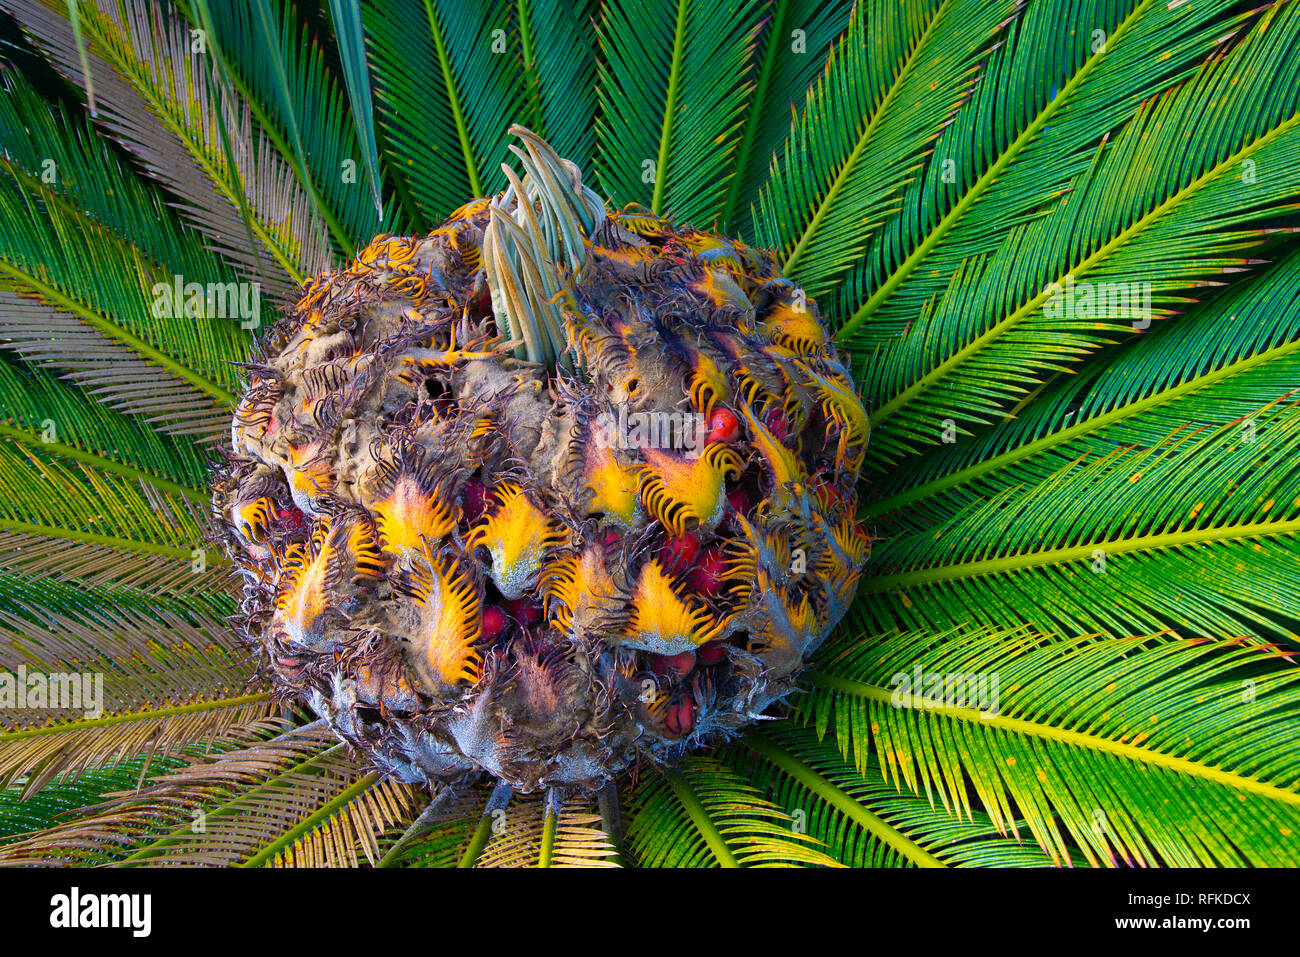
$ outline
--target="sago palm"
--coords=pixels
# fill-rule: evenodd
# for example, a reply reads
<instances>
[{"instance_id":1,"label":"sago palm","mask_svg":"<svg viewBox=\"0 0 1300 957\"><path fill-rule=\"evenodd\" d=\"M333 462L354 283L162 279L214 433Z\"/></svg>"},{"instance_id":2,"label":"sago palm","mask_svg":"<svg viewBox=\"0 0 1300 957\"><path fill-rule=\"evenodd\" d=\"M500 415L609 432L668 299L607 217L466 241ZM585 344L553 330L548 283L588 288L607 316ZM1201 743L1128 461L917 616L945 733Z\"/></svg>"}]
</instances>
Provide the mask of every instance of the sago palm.
<instances>
[{"instance_id":1,"label":"sago palm","mask_svg":"<svg viewBox=\"0 0 1300 957\"><path fill-rule=\"evenodd\" d=\"M61 0L0 0L0 600L0 863L435 866L446 865L1232 866L1300 864L1300 414L1292 395L1300 384L1300 4L1146 0L653 0L649 3ZM701 419L695 454L627 438L626 410Z\"/></svg>"}]
</instances>

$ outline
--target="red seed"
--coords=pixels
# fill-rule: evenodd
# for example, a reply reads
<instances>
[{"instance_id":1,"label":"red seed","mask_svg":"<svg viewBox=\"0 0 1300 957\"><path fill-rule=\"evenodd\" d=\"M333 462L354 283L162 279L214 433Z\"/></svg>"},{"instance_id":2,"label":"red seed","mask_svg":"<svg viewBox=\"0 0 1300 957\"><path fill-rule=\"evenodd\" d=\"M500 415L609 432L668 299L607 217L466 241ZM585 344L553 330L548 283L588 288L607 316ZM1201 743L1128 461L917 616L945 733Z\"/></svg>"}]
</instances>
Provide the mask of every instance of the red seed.
<instances>
[{"instance_id":1,"label":"red seed","mask_svg":"<svg viewBox=\"0 0 1300 957\"><path fill-rule=\"evenodd\" d=\"M709 425L710 431L706 438L706 444L716 442L729 443L735 441L739 435L739 421L735 414L726 408L718 408L709 417Z\"/></svg>"},{"instance_id":2,"label":"red seed","mask_svg":"<svg viewBox=\"0 0 1300 957\"><path fill-rule=\"evenodd\" d=\"M305 519L302 511L294 505L286 508L278 508L276 512L276 517L279 522L293 529L298 530L302 529L305 525Z\"/></svg>"},{"instance_id":3,"label":"red seed","mask_svg":"<svg viewBox=\"0 0 1300 957\"><path fill-rule=\"evenodd\" d=\"M666 716L665 725L670 734L677 736L687 735L692 729L694 724L694 707L693 700L687 697L670 707Z\"/></svg>"},{"instance_id":4,"label":"red seed","mask_svg":"<svg viewBox=\"0 0 1300 957\"><path fill-rule=\"evenodd\" d=\"M474 521L481 515L487 503L487 491L483 483L476 480L469 480L462 491L462 512L467 520Z\"/></svg>"},{"instance_id":5,"label":"red seed","mask_svg":"<svg viewBox=\"0 0 1300 957\"><path fill-rule=\"evenodd\" d=\"M725 563L720 549L715 546L709 546L701 550L697 563L688 574L688 582L692 589L708 598L717 597L722 591L722 577L725 570Z\"/></svg>"},{"instance_id":6,"label":"red seed","mask_svg":"<svg viewBox=\"0 0 1300 957\"><path fill-rule=\"evenodd\" d=\"M668 572L674 575L682 573L695 561L700 549L700 541L691 534L669 538L659 549L660 560Z\"/></svg>"},{"instance_id":7,"label":"red seed","mask_svg":"<svg viewBox=\"0 0 1300 957\"><path fill-rule=\"evenodd\" d=\"M694 666L696 658L695 653L688 651L677 655L669 656L653 654L649 655L649 666L652 673L661 677L671 672L680 675L688 674Z\"/></svg>"},{"instance_id":8,"label":"red seed","mask_svg":"<svg viewBox=\"0 0 1300 957\"><path fill-rule=\"evenodd\" d=\"M834 510L841 504L841 495L833 484L824 477L821 477L812 484L810 490L826 510Z\"/></svg>"},{"instance_id":9,"label":"red seed","mask_svg":"<svg viewBox=\"0 0 1300 957\"><path fill-rule=\"evenodd\" d=\"M743 488L735 487L727 492L727 498L728 502L735 511L743 515L748 513L751 506L750 498L748 494Z\"/></svg>"},{"instance_id":10,"label":"red seed","mask_svg":"<svg viewBox=\"0 0 1300 957\"><path fill-rule=\"evenodd\" d=\"M499 606L488 606L483 609L482 616L481 632L483 640L492 641L502 636L509 627L509 621L505 613Z\"/></svg>"},{"instance_id":11,"label":"red seed","mask_svg":"<svg viewBox=\"0 0 1300 957\"><path fill-rule=\"evenodd\" d=\"M766 412L762 418L764 424L778 441L783 441L789 435L790 423L783 409L779 407L774 407Z\"/></svg>"},{"instance_id":12,"label":"red seed","mask_svg":"<svg viewBox=\"0 0 1300 957\"><path fill-rule=\"evenodd\" d=\"M542 617L542 609L540 603L526 598L505 600L503 604L506 611L515 621L524 626L528 626L537 622Z\"/></svg>"},{"instance_id":13,"label":"red seed","mask_svg":"<svg viewBox=\"0 0 1300 957\"><path fill-rule=\"evenodd\" d=\"M697 652L698 663L703 666L711 666L724 660L727 656L725 643L721 641L711 641L701 646Z\"/></svg>"}]
</instances>

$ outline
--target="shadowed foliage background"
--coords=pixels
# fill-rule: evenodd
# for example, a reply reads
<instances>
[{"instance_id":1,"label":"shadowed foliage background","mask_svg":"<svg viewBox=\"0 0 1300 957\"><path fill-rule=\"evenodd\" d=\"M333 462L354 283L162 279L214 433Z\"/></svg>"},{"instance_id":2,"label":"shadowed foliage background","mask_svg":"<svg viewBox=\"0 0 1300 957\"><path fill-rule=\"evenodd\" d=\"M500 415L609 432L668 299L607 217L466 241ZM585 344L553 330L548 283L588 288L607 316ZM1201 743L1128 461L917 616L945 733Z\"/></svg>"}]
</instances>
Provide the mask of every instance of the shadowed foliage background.
<instances>
[{"instance_id":1,"label":"shadowed foliage background","mask_svg":"<svg viewBox=\"0 0 1300 957\"><path fill-rule=\"evenodd\" d=\"M1296 865L1300 814L1300 538L1300 249L1300 4L1148 0L478 2L0 0L0 671L102 672L104 714L0 709L0 863L461 866L537 864L963 866ZM431 795L371 774L321 725L280 707L225 623L239 599L228 569L204 544L208 465L223 440L257 332L216 316L156 319L150 290L157 281L260 282L263 326L306 276L346 262L377 233L425 233L467 199L500 191L510 123L540 132L605 196L776 250L786 274L811 293L849 354L873 423L861 512L877 541L854 609L816 660L786 719L670 771L644 768L611 797L490 803L487 790ZM997 714L891 706L896 674L996 674ZM1149 289L1150 314L1130 315L1052 294L1068 281Z\"/></svg>"}]
</instances>

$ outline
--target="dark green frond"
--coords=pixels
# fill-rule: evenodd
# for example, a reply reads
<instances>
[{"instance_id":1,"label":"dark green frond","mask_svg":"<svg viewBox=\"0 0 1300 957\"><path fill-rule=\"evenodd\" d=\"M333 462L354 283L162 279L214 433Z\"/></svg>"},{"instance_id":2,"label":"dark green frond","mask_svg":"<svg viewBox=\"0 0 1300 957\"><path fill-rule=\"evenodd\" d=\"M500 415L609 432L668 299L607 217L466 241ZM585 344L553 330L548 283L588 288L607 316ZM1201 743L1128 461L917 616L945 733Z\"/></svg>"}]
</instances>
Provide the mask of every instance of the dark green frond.
<instances>
[{"instance_id":1,"label":"dark green frond","mask_svg":"<svg viewBox=\"0 0 1300 957\"><path fill-rule=\"evenodd\" d=\"M358 0L331 0L330 6L355 128L358 146L363 156L369 189L381 221L385 218L382 203L378 150L375 136L371 87L365 59L364 36Z\"/></svg>"},{"instance_id":2,"label":"dark green frond","mask_svg":"<svg viewBox=\"0 0 1300 957\"><path fill-rule=\"evenodd\" d=\"M868 354L902 334L969 256L993 250L1013 228L1033 222L1086 169L1098 140L1122 127L1142 101L1159 94L1190 74L1241 22L1229 15L1232 3L1170 4L1149 0L1068 3L1034 0L1008 26L1004 41L990 55L979 84L937 140L923 174L909 185L902 210L875 234L865 256L849 271L834 309L844 318L843 335Z\"/></svg>"},{"instance_id":3,"label":"dark green frond","mask_svg":"<svg viewBox=\"0 0 1300 957\"><path fill-rule=\"evenodd\" d=\"M503 0L476 5L435 0L366 3L361 7L376 91L378 120L390 146L403 160L397 164L422 215L433 224L469 200L503 190L506 184L498 165L507 159L507 118L518 117L523 99L521 52L511 34L510 5Z\"/></svg>"},{"instance_id":4,"label":"dark green frond","mask_svg":"<svg viewBox=\"0 0 1300 957\"><path fill-rule=\"evenodd\" d=\"M135 416L115 412L85 396L81 390L59 380L41 368L0 359L0 436L30 447L40 445L48 451L131 477L138 477L163 490L181 495L200 505L206 503L210 496L204 488L209 462L199 446L174 435L168 440L141 424Z\"/></svg>"},{"instance_id":5,"label":"dark green frond","mask_svg":"<svg viewBox=\"0 0 1300 957\"><path fill-rule=\"evenodd\" d=\"M269 296L283 300L292 293L292 283L329 260L311 245L316 242L310 223L311 207L287 188L289 172L243 120L232 93L217 82L210 62L190 56L191 38L182 19L142 0L124 0L123 14L116 19L83 2L78 8L96 88L96 123L130 151L148 172L183 200L177 207L185 218L208 235L210 246L222 254L243 279L261 282ZM49 56L54 66L75 85L86 82L64 3L51 8L33 0L6 0L5 7ZM232 175L230 155L222 141L223 122L226 130L239 124L238 175ZM216 122L217 102L230 112ZM257 248L250 250L247 237L251 228Z\"/></svg>"},{"instance_id":6,"label":"dark green frond","mask_svg":"<svg viewBox=\"0 0 1300 957\"><path fill-rule=\"evenodd\" d=\"M1013 486L956 511L941 524L890 540L873 552L874 575L862 584L852 616L871 631L925 627L942 630L974 620L991 626L1024 623L1044 632L1133 634L1168 629L1207 637L1268 635L1296 641L1295 623L1300 611L1300 409L1289 405L1260 411L1253 418L1204 431L1186 429L1146 448L1121 447L1064 463L1031 487Z\"/></svg>"},{"instance_id":7,"label":"dark green frond","mask_svg":"<svg viewBox=\"0 0 1300 957\"><path fill-rule=\"evenodd\" d=\"M975 83L980 61L997 40L999 31L1014 12L1014 4L998 0L912 0L879 8L857 7L844 38L834 47L822 76L815 82L762 191L753 221L758 242L777 250L783 273L816 297L829 290L860 255L869 236L901 203L903 185L915 175L935 138Z\"/></svg>"},{"instance_id":8,"label":"dark green frond","mask_svg":"<svg viewBox=\"0 0 1300 957\"><path fill-rule=\"evenodd\" d=\"M1300 383L1300 309L1293 292L1300 283L1300 254L1293 254L1249 284L1242 284L1174 322L1160 326L1117 356L1101 355L1072 376L1055 379L1014 417L1003 420L981 437L948 444L926 458L921 467L894 472L876 484L878 499L861 510L861 517L889 516L890 526L904 522L908 528L930 527L951 516L952 510L1017 485L1033 485L1069 462L1111 451L1117 446L1151 447L1179 429L1221 426L1248 418L1263 406L1287 395Z\"/></svg>"},{"instance_id":9,"label":"dark green frond","mask_svg":"<svg viewBox=\"0 0 1300 957\"><path fill-rule=\"evenodd\" d=\"M791 828L791 818L762 796L745 778L715 760L699 756L687 758L677 769L664 772L663 777L640 788L629 809L627 840L631 851L640 866L706 867L834 865L813 840Z\"/></svg>"},{"instance_id":10,"label":"dark green frond","mask_svg":"<svg viewBox=\"0 0 1300 957\"><path fill-rule=\"evenodd\" d=\"M758 64L755 86L746 103L744 128L733 161L734 174L729 178L726 196L718 227L724 234L740 223L748 221L750 207L758 201L758 192L768 172L769 164L788 131L791 112L804 100L805 93L823 64L832 41L843 31L851 4L848 0L825 2L818 0L773 0L763 5L763 17L756 38L755 59Z\"/></svg>"},{"instance_id":11,"label":"dark green frond","mask_svg":"<svg viewBox=\"0 0 1300 957\"><path fill-rule=\"evenodd\" d=\"M210 859L228 863L240 861L244 847L256 848L305 817L351 778L346 761L337 758L338 747L320 724L286 730L287 722L271 719L236 747L218 747L188 756L182 766L162 765L142 788L121 791L66 822L0 849L0 862L6 865L41 864L203 864Z\"/></svg>"},{"instance_id":12,"label":"dark green frond","mask_svg":"<svg viewBox=\"0 0 1300 957\"><path fill-rule=\"evenodd\" d=\"M923 796L906 793L884 779L878 766L866 765L860 770L847 763L830 741L820 741L807 729L787 728L769 737L753 735L737 753L733 764L758 784L766 785L775 800L809 834L827 847L827 852L843 865L855 867L926 867L965 866L1043 867L1053 862L1041 849L1001 834L987 815L976 810L965 820L953 816Z\"/></svg>"},{"instance_id":13,"label":"dark green frond","mask_svg":"<svg viewBox=\"0 0 1300 957\"><path fill-rule=\"evenodd\" d=\"M1092 864L1197 866L1278 865L1289 859L1300 814L1300 763L1287 735L1277 733L1280 721L1293 724L1300 695L1300 672L1270 649L1244 643L1159 636L1148 638L1080 638L1061 643L1028 632L964 630L939 635L926 631L891 634L877 641L836 641L811 679L813 691L801 710L822 735L831 727L840 752L864 773L879 754L888 780L940 803L950 815L971 819L975 800L1002 833L1019 834L1018 813L1035 840L1060 864L1076 846Z\"/></svg>"},{"instance_id":14,"label":"dark green frond","mask_svg":"<svg viewBox=\"0 0 1300 957\"><path fill-rule=\"evenodd\" d=\"M39 792L24 798L20 781L0 793L0 846L63 823L67 816L97 803L108 794L135 787L149 771L163 772L184 762L180 757L155 757L151 760L144 758L121 763L115 767L59 776Z\"/></svg>"},{"instance_id":15,"label":"dark green frond","mask_svg":"<svg viewBox=\"0 0 1300 957\"><path fill-rule=\"evenodd\" d=\"M1174 314L1192 290L1253 265L1243 253L1266 241L1295 196L1290 182L1300 171L1300 82L1290 79L1300 67L1288 54L1300 40L1300 9L1287 5L1272 8L1236 47L1208 61L1180 87L1143 104L1122 132L1096 149L1088 167L1047 214L1012 230L994 251L965 260L940 299L933 301L888 355L876 356L863 380L866 392L889 397L872 411L874 458L882 464L895 461L921 444L939 444L946 419L961 425L986 422L1052 372L1071 370L1096 349ZM1250 171L1262 166L1277 174L1261 178ZM1183 147L1194 136L1196 151Z\"/></svg>"},{"instance_id":16,"label":"dark green frond","mask_svg":"<svg viewBox=\"0 0 1300 957\"><path fill-rule=\"evenodd\" d=\"M203 0L191 18L191 23L210 22L214 50L228 69L230 83L252 110L257 124L294 172L296 179L313 202L311 207L327 225L334 246L333 259L347 259L379 231L380 220L373 196L379 184L370 180L368 145L359 142L348 93L327 69L320 43L301 25L292 1L282 0L272 3L235 2L209 3Z\"/></svg>"},{"instance_id":17,"label":"dark green frond","mask_svg":"<svg viewBox=\"0 0 1300 957\"><path fill-rule=\"evenodd\" d=\"M606 5L597 31L602 55L599 84L601 110L597 125L598 150L593 164L600 187L620 205L636 201L654 211L707 229L722 212L731 157L740 141L746 100L754 84L753 38L760 22L761 8L751 0L713 4L676 0L657 0L633 6Z\"/></svg>"},{"instance_id":18,"label":"dark green frond","mask_svg":"<svg viewBox=\"0 0 1300 957\"><path fill-rule=\"evenodd\" d=\"M595 43L590 27L599 5L595 0L519 0L514 5L514 24L519 36L525 87L524 115L530 119L521 123L550 143L558 154L573 161L583 170L590 170L595 148L594 120L597 112Z\"/></svg>"}]
</instances>

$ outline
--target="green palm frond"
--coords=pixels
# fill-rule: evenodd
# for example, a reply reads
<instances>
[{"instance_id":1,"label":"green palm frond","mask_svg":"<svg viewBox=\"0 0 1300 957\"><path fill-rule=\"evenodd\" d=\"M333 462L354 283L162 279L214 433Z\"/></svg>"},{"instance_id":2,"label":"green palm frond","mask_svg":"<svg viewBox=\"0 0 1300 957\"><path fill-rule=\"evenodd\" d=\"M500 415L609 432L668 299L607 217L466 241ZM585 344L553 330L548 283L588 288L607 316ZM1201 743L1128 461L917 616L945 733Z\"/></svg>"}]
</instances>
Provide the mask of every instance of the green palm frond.
<instances>
[{"instance_id":1,"label":"green palm frond","mask_svg":"<svg viewBox=\"0 0 1300 957\"><path fill-rule=\"evenodd\" d=\"M435 0L382 3L366 1L362 10L376 92L378 121L392 150L403 160L396 165L421 215L434 224L469 199L501 191L506 184L498 165L507 158L507 133L499 118L517 116L524 96L519 48L511 39L510 6L503 0L478 5ZM565 50L562 55L580 57L581 50Z\"/></svg>"},{"instance_id":2,"label":"green palm frond","mask_svg":"<svg viewBox=\"0 0 1300 957\"><path fill-rule=\"evenodd\" d=\"M381 221L384 215L382 204L378 149L374 128L371 88L365 59L364 36L359 0L331 0L330 9L339 45L339 51L357 136L357 144L363 157L371 197Z\"/></svg>"},{"instance_id":3,"label":"green palm frond","mask_svg":"<svg viewBox=\"0 0 1300 957\"><path fill-rule=\"evenodd\" d=\"M1300 85L1292 52L1300 34L1300 11L1293 4L1271 8L1235 48L1206 62L1185 84L1143 104L1119 135L1096 150L1088 167L1047 215L1012 230L1005 241L990 253L969 259L956 272L940 301L929 303L921 318L887 355L876 356L863 382L867 393L888 397L870 413L876 430L873 456L884 464L923 444L938 444L945 420L984 422L1031 389L1042 374L1072 369L1086 354L1145 323L1170 315L1191 290L1252 264L1242 253L1268 238L1264 226L1295 194L1290 182L1300 173ZM1119 309L1102 318L1071 302L1071 315L1055 315L1051 302L1068 282L1119 283L1150 296L1150 317ZM1259 165L1277 173L1263 179L1250 174ZM1182 145L1196 133L1197 151L1191 154Z\"/></svg>"},{"instance_id":4,"label":"green palm frond","mask_svg":"<svg viewBox=\"0 0 1300 957\"><path fill-rule=\"evenodd\" d=\"M1240 27L1241 20L1227 17L1232 3L1168 4L1152 0L1100 1L1081 4L1033 3L1008 26L1004 38L988 59L979 85L936 141L932 161L908 189L902 211L873 236L866 254L848 273L834 307L844 320L843 333L867 352L890 345L945 287L966 257L995 249L1011 229L1033 222L1086 168L1099 139L1120 129L1142 102L1174 86Z\"/></svg>"},{"instance_id":5,"label":"green palm frond","mask_svg":"<svg viewBox=\"0 0 1300 957\"><path fill-rule=\"evenodd\" d=\"M141 260L136 250L83 214L22 190L12 181L0 177L0 223L4 238L0 251L0 285L10 291L26 294L68 314L204 394L214 403L231 404L235 373L221 355L241 355L237 323L200 316L180 329L172 319L155 317L153 288L156 284L173 285L173 277Z\"/></svg>"},{"instance_id":6,"label":"green palm frond","mask_svg":"<svg viewBox=\"0 0 1300 957\"><path fill-rule=\"evenodd\" d=\"M626 840L641 866L709 866L718 867L804 865L832 865L836 862L822 853L816 841L792 829L791 819L733 770L709 758L687 758L678 768L665 772L662 779L641 789L630 811Z\"/></svg>"},{"instance_id":7,"label":"green palm frond","mask_svg":"<svg viewBox=\"0 0 1300 957\"><path fill-rule=\"evenodd\" d=\"M536 133L553 146L558 155L573 159L585 168L595 150L595 131L593 125L596 109L594 42L589 27L598 7L597 3L566 0L519 0L513 6L513 23L518 32L525 88L522 125Z\"/></svg>"},{"instance_id":8,"label":"green palm frond","mask_svg":"<svg viewBox=\"0 0 1300 957\"><path fill-rule=\"evenodd\" d=\"M182 765L166 765L146 787L108 794L109 800L82 810L76 817L47 830L0 846L0 863L12 865L27 863L114 864L127 867L169 862L199 864L215 861L236 863L286 831L357 778L338 757L339 746L318 723L286 730L284 720L267 720L236 747L219 747L189 756Z\"/></svg>"},{"instance_id":9,"label":"green palm frond","mask_svg":"<svg viewBox=\"0 0 1300 957\"><path fill-rule=\"evenodd\" d=\"M1203 636L1271 635L1297 641L1294 624L1300 613L1300 410L1289 404L1208 431L1184 430L1148 447L1123 447L1064 463L1031 487L1015 485L953 511L951 517L916 533L899 535L875 550L876 574L862 586L856 612L862 626L873 629L928 627L942 630L972 621L990 624L1024 623L1042 631L1137 633L1167 629Z\"/></svg>"},{"instance_id":10,"label":"green palm frond","mask_svg":"<svg viewBox=\"0 0 1300 957\"><path fill-rule=\"evenodd\" d=\"M200 235L186 228L166 202L166 195L142 182L86 121L61 106L47 103L25 78L7 69L0 76L5 95L0 100L0 135L3 139L5 170L27 190L42 193L47 201L89 216L161 271L206 281L224 278L225 268L220 258L197 242ZM238 346L246 350L248 336Z\"/></svg>"},{"instance_id":11,"label":"green palm frond","mask_svg":"<svg viewBox=\"0 0 1300 957\"><path fill-rule=\"evenodd\" d=\"M1247 644L1165 636L1048 641L1026 630L967 632L918 631L888 635L878 642L837 643L812 678L812 693L802 711L822 735L831 726L838 748L860 771L870 767L871 751L885 759L884 773L901 787L923 792L957 817L971 817L971 790L1000 831L1018 834L1020 827L1008 814L1013 803L1025 816L1024 825L1059 864L1076 846L1091 863L1191 866L1286 863L1300 817L1300 763L1288 739L1273 732L1279 719L1296 711L1300 670L1278 666L1276 651ZM912 681L916 669L954 684ZM992 677L998 682L988 690L966 681Z\"/></svg>"},{"instance_id":12,"label":"green palm frond","mask_svg":"<svg viewBox=\"0 0 1300 957\"><path fill-rule=\"evenodd\" d=\"M142 427L137 417L113 411L37 366L0 361L0 406L6 418L0 424L0 435L29 448L38 446L52 454L81 461L132 479L137 479L202 506L210 499L204 488L208 463L199 446L173 434L166 439L152 428Z\"/></svg>"},{"instance_id":13,"label":"green palm frond","mask_svg":"<svg viewBox=\"0 0 1300 957\"><path fill-rule=\"evenodd\" d=\"M915 175L932 142L976 81L979 60L993 45L1015 6L1001 0L913 0L880 8L857 7L846 34L832 52L822 76L816 81L762 192L755 216L755 236L762 245L777 250L783 273L816 297L831 289L851 263L860 256L868 235L899 206L902 186Z\"/></svg>"},{"instance_id":14,"label":"green palm frond","mask_svg":"<svg viewBox=\"0 0 1300 957\"><path fill-rule=\"evenodd\" d=\"M66 815L96 804L107 794L136 787L147 773L175 767L184 760L176 756L166 757L154 756L152 760L145 758L121 763L115 767L59 776L43 789L25 797L17 786L0 793L0 860L3 860L3 845L21 840L27 836L59 825Z\"/></svg>"},{"instance_id":15,"label":"green palm frond","mask_svg":"<svg viewBox=\"0 0 1300 957\"><path fill-rule=\"evenodd\" d=\"M248 688L252 673L247 657L223 623L233 606L227 598L159 598L149 590L119 585L92 586L0 575L0 594L5 610L0 618L0 664L11 677L21 668L44 674L97 675L102 689L102 701L76 700L72 708L56 708L52 697L48 708L4 710L5 724L0 733L0 780L26 775L25 793L34 793L61 772L96 767L109 760L166 751L193 743L255 733L278 708L266 693Z\"/></svg>"},{"instance_id":16,"label":"green palm frond","mask_svg":"<svg viewBox=\"0 0 1300 957\"><path fill-rule=\"evenodd\" d=\"M85 2L79 6L93 76L97 78L97 123L137 158L149 173L185 200L177 208L241 274L264 284L271 298L285 298L293 291L290 282L318 270L329 261L328 251L319 245L319 230L311 226L312 206L294 185L290 164L247 121L233 94L199 58L190 57L191 35L183 19L140 0L125 0L108 14ZM66 78L79 85L85 82L69 23L53 9L33 0L7 0L4 9L13 15ZM226 150L222 130L238 129L238 150ZM245 238L250 229L256 236L256 249L249 249Z\"/></svg>"},{"instance_id":17,"label":"green palm frond","mask_svg":"<svg viewBox=\"0 0 1300 957\"><path fill-rule=\"evenodd\" d=\"M412 867L457 868L464 857L466 849L474 843L482 823L483 799L473 788L441 792L411 824L401 836L387 847L377 867Z\"/></svg>"},{"instance_id":18,"label":"green palm frond","mask_svg":"<svg viewBox=\"0 0 1300 957\"><path fill-rule=\"evenodd\" d=\"M833 741L819 741L807 728L785 729L771 739L754 735L733 764L744 773L773 792L776 801L839 862L853 867L938 867L971 866L1042 867L1053 862L1038 846L1007 838L987 814L973 809L965 821L919 794L908 793L884 779L878 766L867 763L860 768L847 764Z\"/></svg>"},{"instance_id":19,"label":"green palm frond","mask_svg":"<svg viewBox=\"0 0 1300 957\"><path fill-rule=\"evenodd\" d=\"M764 4L754 52L757 72L752 93L746 98L745 123L736 152L718 228L725 233L747 217L749 208L758 200L759 191L768 171L768 160L776 153L788 131L791 112L820 69L830 45L843 30L851 2L819 2L815 0L777 0Z\"/></svg>"},{"instance_id":20,"label":"green palm frond","mask_svg":"<svg viewBox=\"0 0 1300 957\"><path fill-rule=\"evenodd\" d=\"M729 161L740 140L745 102L753 86L752 37L759 24L760 7L754 2L703 4L680 0L660 0L622 9L608 4L597 31L604 55L598 87L602 108L597 124L598 149L593 164L603 190L623 202L640 202L657 214L671 212L675 217L705 225L721 215Z\"/></svg>"},{"instance_id":21,"label":"green palm frond","mask_svg":"<svg viewBox=\"0 0 1300 957\"><path fill-rule=\"evenodd\" d=\"M320 45L300 25L292 2L264 3L238 2L211 3L199 0L189 22L195 26L208 25L216 54L228 70L230 84L249 108L260 129L291 165L297 180L312 199L312 208L328 226L338 256L348 256L379 230L379 217L369 176L370 152L359 142L344 88L327 69Z\"/></svg>"},{"instance_id":22,"label":"green palm frond","mask_svg":"<svg viewBox=\"0 0 1300 957\"><path fill-rule=\"evenodd\" d=\"M189 499L150 485L146 476L127 477L116 471L95 468L93 464L49 453L43 446L15 443L0 446L0 530L107 547L122 553L122 572L131 573L132 562L154 556L189 565L193 561L216 566L225 562L205 543L205 531ZM6 557L6 562L23 557L16 553Z\"/></svg>"},{"instance_id":23,"label":"green palm frond","mask_svg":"<svg viewBox=\"0 0 1300 957\"><path fill-rule=\"evenodd\" d=\"M276 708L268 706L268 695L256 693L204 699L161 707L140 706L135 709L101 717L66 721L59 725L0 732L0 744L5 750L5 760L0 770L6 783L21 775L23 795L37 792L58 774L111 763L123 756L174 750L200 742L244 740L270 726Z\"/></svg>"},{"instance_id":24,"label":"green palm frond","mask_svg":"<svg viewBox=\"0 0 1300 957\"><path fill-rule=\"evenodd\" d=\"M606 834L599 828L600 816L589 806L591 802L581 799L564 800L554 794L544 794L511 803L490 829L495 832L475 862L475 867L613 867L613 849Z\"/></svg>"},{"instance_id":25,"label":"green palm frond","mask_svg":"<svg viewBox=\"0 0 1300 957\"><path fill-rule=\"evenodd\" d=\"M383 780L377 772L370 772L276 839L268 843L240 866L257 867L269 862L282 867L320 867L361 866L358 848L372 866L378 862L381 853L379 843L385 832L406 820L420 801L418 793L408 786L392 780Z\"/></svg>"},{"instance_id":26,"label":"green palm frond","mask_svg":"<svg viewBox=\"0 0 1300 957\"><path fill-rule=\"evenodd\" d=\"M883 477L876 488L877 499L860 510L860 517L889 516L889 520L917 530L949 517L953 504L965 505L1015 485L1030 485L1080 456L1102 454L1120 446L1150 447L1181 428L1219 427L1248 418L1263 405L1291 392L1300 380L1300 308L1292 292L1300 282L1300 255L1292 254L1251 283L1236 287L1173 323L1163 324L1114 359L1104 354L1080 369L1078 376L1055 379L1015 416L1006 418L976 440L948 445L932 454L919 467Z\"/></svg>"},{"instance_id":27,"label":"green palm frond","mask_svg":"<svg viewBox=\"0 0 1300 957\"><path fill-rule=\"evenodd\" d=\"M192 373L183 376L170 370L184 367L107 319L100 311L71 298L43 283L37 295L57 305L48 305L28 295L0 288L0 333L8 350L80 384L90 396L106 404L109 408L140 417L142 427L182 438L193 436L209 444L224 435L229 414L223 388ZM14 285L28 286L28 279Z\"/></svg>"}]
</instances>

